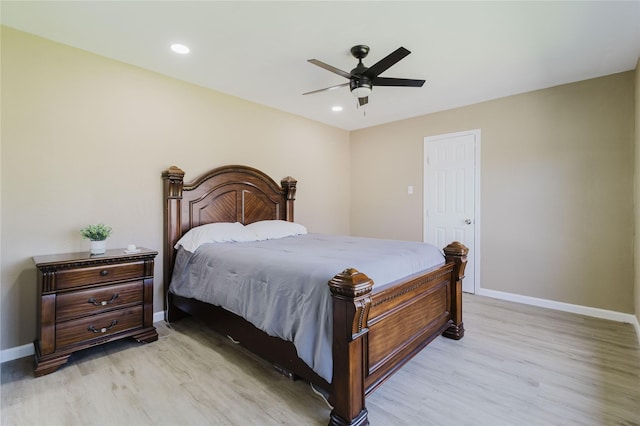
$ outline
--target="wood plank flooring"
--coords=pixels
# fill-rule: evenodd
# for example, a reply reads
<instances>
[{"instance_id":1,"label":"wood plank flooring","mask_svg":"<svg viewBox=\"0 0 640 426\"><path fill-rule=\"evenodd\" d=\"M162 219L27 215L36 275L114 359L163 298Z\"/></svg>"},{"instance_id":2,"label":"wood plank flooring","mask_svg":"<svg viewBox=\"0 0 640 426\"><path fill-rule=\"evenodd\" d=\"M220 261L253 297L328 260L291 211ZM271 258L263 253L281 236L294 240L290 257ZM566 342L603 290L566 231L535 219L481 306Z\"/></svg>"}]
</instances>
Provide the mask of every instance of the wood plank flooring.
<instances>
[{"instance_id":1,"label":"wood plank flooring","mask_svg":"<svg viewBox=\"0 0 640 426\"><path fill-rule=\"evenodd\" d=\"M640 425L640 350L634 329L630 325L465 294L464 305L465 336L460 342L439 337L366 400L371 425L488 425ZM170 327L157 323L160 339L152 344L139 344L131 340L115 342L74 354L67 365L50 375L33 379L32 356L2 364L0 418L3 425L326 425L331 409L302 381L292 382L273 370L268 364L193 320L183 320ZM427 370L431 379L424 379Z\"/></svg>"}]
</instances>

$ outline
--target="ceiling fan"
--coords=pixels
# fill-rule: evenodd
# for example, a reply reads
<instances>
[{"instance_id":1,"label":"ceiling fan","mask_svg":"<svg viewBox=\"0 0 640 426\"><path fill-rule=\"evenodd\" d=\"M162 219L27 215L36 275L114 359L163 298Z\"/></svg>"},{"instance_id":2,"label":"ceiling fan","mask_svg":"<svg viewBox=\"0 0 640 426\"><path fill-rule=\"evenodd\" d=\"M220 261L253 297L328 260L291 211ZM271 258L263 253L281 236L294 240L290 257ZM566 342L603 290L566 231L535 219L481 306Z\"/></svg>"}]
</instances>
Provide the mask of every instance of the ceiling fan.
<instances>
[{"instance_id":1,"label":"ceiling fan","mask_svg":"<svg viewBox=\"0 0 640 426\"><path fill-rule=\"evenodd\" d=\"M379 75L411 53L411 52L403 47L399 48L372 66L368 68L362 63L362 59L368 55L370 48L365 45L356 45L351 48L351 54L359 61L356 67L349 72L343 71L316 59L309 59L308 62L339 75L349 79L349 82L333 86L326 88L303 93L305 95L331 90L349 85L352 94L358 98L359 105L362 106L368 103L368 97L372 91L372 86L392 86L415 87L422 87L426 80L403 79L397 78L378 77Z\"/></svg>"}]
</instances>

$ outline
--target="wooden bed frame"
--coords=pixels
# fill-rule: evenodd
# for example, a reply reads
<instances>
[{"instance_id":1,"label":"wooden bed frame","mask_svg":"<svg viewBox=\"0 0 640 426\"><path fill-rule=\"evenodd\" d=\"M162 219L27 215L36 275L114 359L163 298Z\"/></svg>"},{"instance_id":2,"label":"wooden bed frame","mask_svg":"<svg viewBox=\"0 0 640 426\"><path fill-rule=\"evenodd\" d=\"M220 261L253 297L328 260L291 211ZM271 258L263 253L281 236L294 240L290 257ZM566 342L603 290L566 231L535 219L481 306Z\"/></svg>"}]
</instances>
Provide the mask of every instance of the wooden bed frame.
<instances>
[{"instance_id":1,"label":"wooden bed frame","mask_svg":"<svg viewBox=\"0 0 640 426\"><path fill-rule=\"evenodd\" d=\"M327 391L332 407L329 425L368 425L365 397L440 334L453 339L460 339L465 334L462 319L462 282L468 249L456 241L445 248L446 264L400 280L378 291L366 275L354 269L348 269L335 275L328 284L333 300L333 380L329 384L298 358L293 344L268 335L241 318L221 308L191 299L176 296L168 292L176 252L174 246L181 236L192 227L214 222L239 222L246 224L261 220L274 219L293 221L296 180L290 177L283 178L280 186L264 173L251 167L235 165L215 168L187 185L183 183L184 171L174 166L163 172L164 189L164 288L167 295L167 321L174 321L187 313L200 318L206 318L211 327L233 338L292 377L300 377Z\"/></svg>"}]
</instances>

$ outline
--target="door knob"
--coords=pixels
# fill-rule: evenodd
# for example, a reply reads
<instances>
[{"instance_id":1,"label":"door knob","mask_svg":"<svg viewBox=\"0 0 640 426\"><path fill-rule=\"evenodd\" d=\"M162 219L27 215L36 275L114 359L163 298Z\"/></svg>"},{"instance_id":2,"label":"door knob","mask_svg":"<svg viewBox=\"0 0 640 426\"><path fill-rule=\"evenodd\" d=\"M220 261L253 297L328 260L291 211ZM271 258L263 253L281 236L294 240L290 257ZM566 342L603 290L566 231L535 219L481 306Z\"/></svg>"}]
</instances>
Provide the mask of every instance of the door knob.
<instances>
[{"instance_id":1,"label":"door knob","mask_svg":"<svg viewBox=\"0 0 640 426\"><path fill-rule=\"evenodd\" d=\"M464 223L468 225L472 224L472 220L471 219L467 219L463 222L466 222Z\"/></svg>"}]
</instances>

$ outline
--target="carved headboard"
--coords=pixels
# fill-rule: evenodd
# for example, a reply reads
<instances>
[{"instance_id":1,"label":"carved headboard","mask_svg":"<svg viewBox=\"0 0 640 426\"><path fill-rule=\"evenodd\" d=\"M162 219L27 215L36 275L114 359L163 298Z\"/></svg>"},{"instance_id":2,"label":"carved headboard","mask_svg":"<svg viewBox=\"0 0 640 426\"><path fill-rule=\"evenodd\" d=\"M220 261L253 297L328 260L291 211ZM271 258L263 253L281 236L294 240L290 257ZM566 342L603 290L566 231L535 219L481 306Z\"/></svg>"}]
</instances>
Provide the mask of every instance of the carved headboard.
<instances>
[{"instance_id":1,"label":"carved headboard","mask_svg":"<svg viewBox=\"0 0 640 426\"><path fill-rule=\"evenodd\" d=\"M290 221L294 221L294 204L297 181L291 177L283 178L280 186L262 171L246 166L233 165L219 167L208 172L190 183L184 184L183 180L185 172L177 167L173 166L163 172L164 188L164 271L165 293L168 289L175 258L174 246L184 233L196 226L217 222L239 222L247 224L262 220L276 219Z\"/></svg>"}]
</instances>

